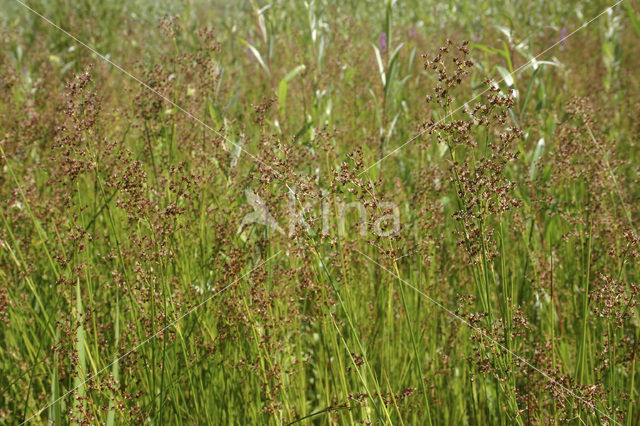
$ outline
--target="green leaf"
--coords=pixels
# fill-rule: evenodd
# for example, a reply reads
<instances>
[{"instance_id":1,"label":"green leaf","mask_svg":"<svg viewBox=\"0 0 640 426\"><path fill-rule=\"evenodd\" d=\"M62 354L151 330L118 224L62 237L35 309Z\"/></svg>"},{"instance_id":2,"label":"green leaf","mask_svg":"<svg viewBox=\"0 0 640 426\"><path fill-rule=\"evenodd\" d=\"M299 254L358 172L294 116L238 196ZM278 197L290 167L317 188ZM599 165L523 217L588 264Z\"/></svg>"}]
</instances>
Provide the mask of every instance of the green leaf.
<instances>
[{"instance_id":1,"label":"green leaf","mask_svg":"<svg viewBox=\"0 0 640 426\"><path fill-rule=\"evenodd\" d=\"M488 53L493 54L497 54L503 56L503 52L500 50L484 45L476 43L471 43L471 47L477 49L479 49Z\"/></svg>"},{"instance_id":2,"label":"green leaf","mask_svg":"<svg viewBox=\"0 0 640 426\"><path fill-rule=\"evenodd\" d=\"M548 65L558 67L562 66L562 64L560 63L548 61L539 61L534 58L532 58L528 63L522 66L517 70L517 74L521 74L524 71L530 68L532 68L536 71L538 69L540 65Z\"/></svg>"},{"instance_id":3,"label":"green leaf","mask_svg":"<svg viewBox=\"0 0 640 426\"><path fill-rule=\"evenodd\" d=\"M285 111L286 101L288 89L288 83L296 76L305 70L306 66L304 64L298 66L291 71L280 81L277 92L278 96L278 104L281 116L283 116Z\"/></svg>"},{"instance_id":4,"label":"green leaf","mask_svg":"<svg viewBox=\"0 0 640 426\"><path fill-rule=\"evenodd\" d=\"M391 37L392 23L391 25L392 17L392 0L387 0L385 19L385 30L387 46L389 50L391 49L392 35Z\"/></svg>"},{"instance_id":5,"label":"green leaf","mask_svg":"<svg viewBox=\"0 0 640 426\"><path fill-rule=\"evenodd\" d=\"M114 405L115 395L111 392L111 398L109 402L109 408L107 418L107 426L113 426L115 423L115 403ZM120 318L119 299L116 299L116 307L115 330L115 347L118 347L120 334ZM112 375L114 380L118 381L119 377L119 361L117 360L113 363L112 370Z\"/></svg>"},{"instance_id":6,"label":"green leaf","mask_svg":"<svg viewBox=\"0 0 640 426\"><path fill-rule=\"evenodd\" d=\"M86 351L83 318L83 306L80 288L80 281L78 278L76 286L76 316L75 320L77 321L76 338L76 350L78 358L77 368L76 372L77 374L74 380L74 386L77 387L77 394L81 397L85 397L85 389L84 384L86 380ZM74 405L74 411L75 415L80 416L80 412L84 409L84 403L81 399L78 404L82 406L80 407Z\"/></svg>"},{"instance_id":7,"label":"green leaf","mask_svg":"<svg viewBox=\"0 0 640 426\"><path fill-rule=\"evenodd\" d=\"M633 8L630 2L625 2L625 6L629 15L630 20L632 24L637 35L640 37L640 20L638 17L638 15Z\"/></svg>"},{"instance_id":8,"label":"green leaf","mask_svg":"<svg viewBox=\"0 0 640 426\"><path fill-rule=\"evenodd\" d=\"M389 63L388 69L386 75L386 79L387 84L385 86L385 98L388 99L389 97L389 92L393 78L393 75L397 61L399 51L404 46L401 43L394 51L391 56Z\"/></svg>"},{"instance_id":9,"label":"green leaf","mask_svg":"<svg viewBox=\"0 0 640 426\"><path fill-rule=\"evenodd\" d=\"M301 64L288 73L284 78L287 82L292 80L295 76L302 72L307 68L304 64Z\"/></svg>"},{"instance_id":10,"label":"green leaf","mask_svg":"<svg viewBox=\"0 0 640 426\"><path fill-rule=\"evenodd\" d=\"M249 48L260 65L265 71L269 77L271 77L271 73L268 67L264 61L259 51L252 45L245 40L246 39L239 38L239 40Z\"/></svg>"},{"instance_id":11,"label":"green leaf","mask_svg":"<svg viewBox=\"0 0 640 426\"><path fill-rule=\"evenodd\" d=\"M506 42L503 42L503 49L502 56L506 59L508 67L508 69L510 73L514 73L514 69L513 66L510 52L509 47Z\"/></svg>"},{"instance_id":12,"label":"green leaf","mask_svg":"<svg viewBox=\"0 0 640 426\"><path fill-rule=\"evenodd\" d=\"M522 116L526 110L526 108L531 98L532 90L533 87L537 80L537 76L540 71L541 68L535 68L533 73L530 79L525 95L523 99L522 104L520 111L520 116Z\"/></svg>"},{"instance_id":13,"label":"green leaf","mask_svg":"<svg viewBox=\"0 0 640 426\"><path fill-rule=\"evenodd\" d=\"M283 78L280 82L278 88L277 92L278 98L278 105L281 117L284 114L288 89L288 84L287 80Z\"/></svg>"},{"instance_id":14,"label":"green leaf","mask_svg":"<svg viewBox=\"0 0 640 426\"><path fill-rule=\"evenodd\" d=\"M386 87L386 80L385 69L382 60L380 52L377 46L376 46L372 43L370 43L374 51L376 58L379 70L380 77L384 88L385 85Z\"/></svg>"},{"instance_id":15,"label":"green leaf","mask_svg":"<svg viewBox=\"0 0 640 426\"><path fill-rule=\"evenodd\" d=\"M513 88L514 86L514 81L513 76L508 70L501 66L497 66L496 68L500 75L501 75L502 79L507 85L508 87Z\"/></svg>"},{"instance_id":16,"label":"green leaf","mask_svg":"<svg viewBox=\"0 0 640 426\"><path fill-rule=\"evenodd\" d=\"M545 142L544 138L540 138L537 144L534 152L532 158L530 165L530 179L532 180L535 178L537 170L537 162L543 154L545 146Z\"/></svg>"},{"instance_id":17,"label":"green leaf","mask_svg":"<svg viewBox=\"0 0 640 426\"><path fill-rule=\"evenodd\" d=\"M208 110L210 119L212 120L215 126L215 127L219 127L222 122L223 117L222 112L219 107L215 104L211 102L208 106Z\"/></svg>"},{"instance_id":18,"label":"green leaf","mask_svg":"<svg viewBox=\"0 0 640 426\"><path fill-rule=\"evenodd\" d=\"M49 408L49 419L50 423L57 424L61 424L61 402L63 401L58 401L60 394L59 380L57 372L58 372L59 356L58 352L54 352L54 360L52 368L51 387L51 399L50 397L51 405ZM55 342L58 344L60 336L60 330L59 327L56 331L56 338Z\"/></svg>"}]
</instances>

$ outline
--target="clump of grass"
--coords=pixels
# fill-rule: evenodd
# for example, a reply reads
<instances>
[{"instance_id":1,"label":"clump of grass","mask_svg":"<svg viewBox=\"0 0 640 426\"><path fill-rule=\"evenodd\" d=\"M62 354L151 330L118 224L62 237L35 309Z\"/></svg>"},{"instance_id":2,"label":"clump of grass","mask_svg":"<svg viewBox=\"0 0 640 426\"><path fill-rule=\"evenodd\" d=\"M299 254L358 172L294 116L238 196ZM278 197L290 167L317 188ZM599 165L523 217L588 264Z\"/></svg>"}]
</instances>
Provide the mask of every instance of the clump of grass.
<instances>
[{"instance_id":1,"label":"clump of grass","mask_svg":"<svg viewBox=\"0 0 640 426\"><path fill-rule=\"evenodd\" d=\"M565 40L566 30L583 24L564 4L532 3L526 13L496 3L439 5L422 19L423 5L309 2L272 6L230 4L214 14L198 2L162 11L138 0L121 10L110 4L32 4L36 9L134 75L131 80L17 3L2 15L0 97L0 418L7 423L54 423L399 424L632 423L637 416L638 258L638 127L637 36L623 9L613 9L606 19ZM553 55L519 68L559 37L564 39ZM267 208L274 222L254 223L245 219L257 206ZM443 40L442 33L461 34L475 42ZM601 12L584 8L584 17Z\"/></svg>"}]
</instances>

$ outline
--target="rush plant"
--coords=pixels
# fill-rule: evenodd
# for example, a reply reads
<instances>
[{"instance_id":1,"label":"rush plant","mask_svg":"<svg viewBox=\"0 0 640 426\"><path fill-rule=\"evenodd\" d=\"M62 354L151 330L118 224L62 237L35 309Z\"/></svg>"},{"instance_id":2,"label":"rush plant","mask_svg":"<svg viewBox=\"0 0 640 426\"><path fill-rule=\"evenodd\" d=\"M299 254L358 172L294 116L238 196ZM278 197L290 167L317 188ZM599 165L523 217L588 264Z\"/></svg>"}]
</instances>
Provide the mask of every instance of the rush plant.
<instances>
[{"instance_id":1,"label":"rush plant","mask_svg":"<svg viewBox=\"0 0 640 426\"><path fill-rule=\"evenodd\" d=\"M351 1L205 2L7 1L0 11L0 422L10 424L502 424L636 424L638 419L639 257L640 90L637 4L542 2L365 2Z\"/></svg>"}]
</instances>

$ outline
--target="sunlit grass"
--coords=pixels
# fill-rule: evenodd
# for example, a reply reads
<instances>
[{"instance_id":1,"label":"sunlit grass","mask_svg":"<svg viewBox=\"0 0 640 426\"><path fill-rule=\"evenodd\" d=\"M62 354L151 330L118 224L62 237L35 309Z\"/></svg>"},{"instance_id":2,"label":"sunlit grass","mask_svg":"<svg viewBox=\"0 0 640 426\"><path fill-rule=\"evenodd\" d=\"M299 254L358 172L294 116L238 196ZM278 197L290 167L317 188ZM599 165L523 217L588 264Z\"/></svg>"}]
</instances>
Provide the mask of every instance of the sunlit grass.
<instances>
[{"instance_id":1,"label":"sunlit grass","mask_svg":"<svg viewBox=\"0 0 640 426\"><path fill-rule=\"evenodd\" d=\"M638 104L638 3L628 0L569 37L576 28L605 11L608 3L392 2L165 3L61 1L27 4L134 76L130 78L19 4L11 1L0 13L2 48L0 56L0 418L5 423L304 424L633 424L638 417L637 349L638 329ZM535 56L556 42L558 46L541 57Z\"/></svg>"}]
</instances>

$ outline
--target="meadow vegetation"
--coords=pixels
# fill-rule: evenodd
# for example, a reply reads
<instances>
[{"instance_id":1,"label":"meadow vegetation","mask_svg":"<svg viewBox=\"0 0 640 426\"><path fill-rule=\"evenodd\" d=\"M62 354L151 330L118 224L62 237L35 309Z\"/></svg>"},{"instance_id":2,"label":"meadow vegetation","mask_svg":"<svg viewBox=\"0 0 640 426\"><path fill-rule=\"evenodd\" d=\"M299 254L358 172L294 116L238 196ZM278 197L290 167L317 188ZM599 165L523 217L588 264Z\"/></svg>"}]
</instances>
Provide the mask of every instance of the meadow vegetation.
<instances>
[{"instance_id":1,"label":"meadow vegetation","mask_svg":"<svg viewBox=\"0 0 640 426\"><path fill-rule=\"evenodd\" d=\"M5 0L0 13L0 422L8 424L428 424L638 424L640 380L637 358L640 320L640 233L640 3L636 0L608 1L349 1L189 1ZM249 220L256 211L269 211L270 221Z\"/></svg>"}]
</instances>

